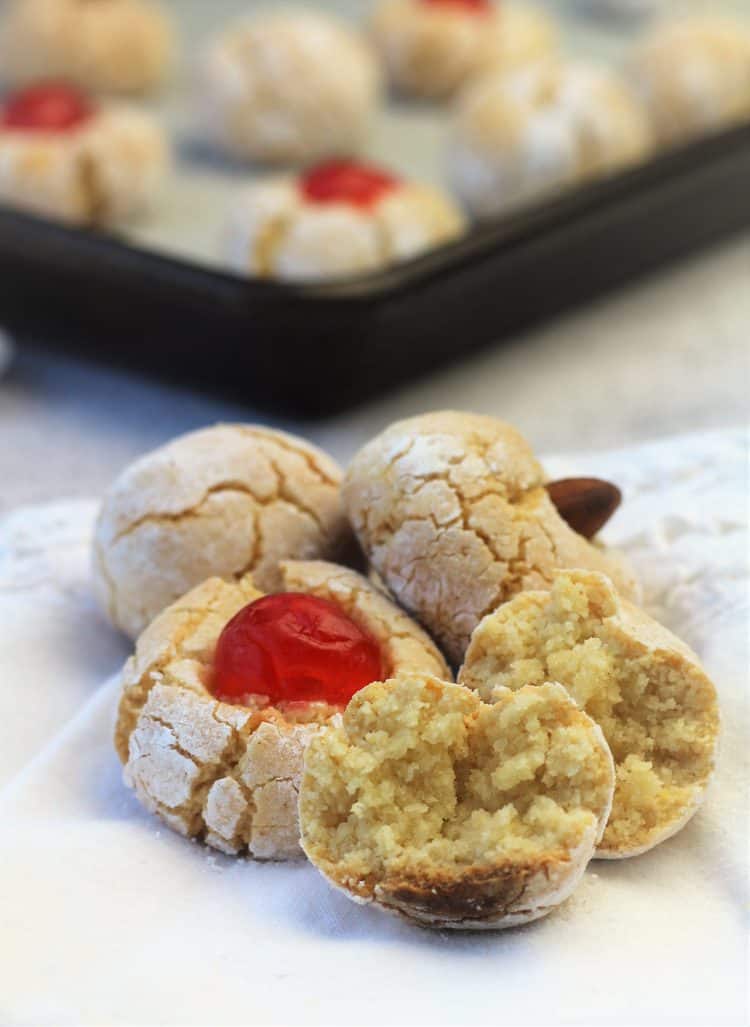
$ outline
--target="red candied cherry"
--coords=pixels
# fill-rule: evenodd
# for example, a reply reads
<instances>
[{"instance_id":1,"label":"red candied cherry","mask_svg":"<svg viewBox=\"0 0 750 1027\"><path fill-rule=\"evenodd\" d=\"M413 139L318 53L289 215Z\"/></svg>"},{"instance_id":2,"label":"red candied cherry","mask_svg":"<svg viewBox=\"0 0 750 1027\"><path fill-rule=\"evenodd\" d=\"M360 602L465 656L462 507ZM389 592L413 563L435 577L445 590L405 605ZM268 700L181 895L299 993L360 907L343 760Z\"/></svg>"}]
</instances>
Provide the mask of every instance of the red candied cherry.
<instances>
[{"instance_id":1,"label":"red candied cherry","mask_svg":"<svg viewBox=\"0 0 750 1027\"><path fill-rule=\"evenodd\" d=\"M425 5L455 7L464 9L470 13L485 13L490 11L493 6L491 0L422 0Z\"/></svg>"},{"instance_id":2,"label":"red candied cherry","mask_svg":"<svg viewBox=\"0 0 750 1027\"><path fill-rule=\"evenodd\" d=\"M23 131L65 132L80 125L93 116L95 107L89 98L80 91L64 83L42 83L14 93L9 96L0 110L0 123L3 127Z\"/></svg>"},{"instance_id":3,"label":"red candied cherry","mask_svg":"<svg viewBox=\"0 0 750 1027\"><path fill-rule=\"evenodd\" d=\"M384 194L398 187L399 183L398 178L382 169L352 161L334 160L319 165L311 169L301 178L300 187L303 194L308 201L315 203L345 203L364 208L372 207Z\"/></svg>"},{"instance_id":4,"label":"red candied cherry","mask_svg":"<svg viewBox=\"0 0 750 1027\"><path fill-rule=\"evenodd\" d=\"M248 695L266 695L271 704L322 701L333 705L346 704L358 689L383 677L384 668L380 646L334 603L314 596L297 593L282 593L262 597L240 610L227 624L220 635L215 652L212 691L217 698L230 702L240 702Z\"/></svg>"}]
</instances>

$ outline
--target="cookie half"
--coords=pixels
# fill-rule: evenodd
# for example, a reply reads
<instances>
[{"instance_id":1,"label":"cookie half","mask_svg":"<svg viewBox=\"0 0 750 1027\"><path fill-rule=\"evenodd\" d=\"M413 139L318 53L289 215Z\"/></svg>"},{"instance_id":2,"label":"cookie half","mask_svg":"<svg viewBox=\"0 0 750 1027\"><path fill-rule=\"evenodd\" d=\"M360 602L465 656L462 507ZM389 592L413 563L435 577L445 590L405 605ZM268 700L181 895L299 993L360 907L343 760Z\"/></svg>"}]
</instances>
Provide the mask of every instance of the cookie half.
<instances>
[{"instance_id":1,"label":"cookie half","mask_svg":"<svg viewBox=\"0 0 750 1027\"><path fill-rule=\"evenodd\" d=\"M356 902L371 903L427 926L472 929L508 927L542 917L573 892L604 829L612 798L615 768L601 731L556 683L503 694L494 706L483 703L470 690L425 676L407 676L367 686L355 695L339 722L317 735L307 750L300 794L301 843L310 861L335 885Z\"/></svg>"},{"instance_id":2,"label":"cookie half","mask_svg":"<svg viewBox=\"0 0 750 1027\"><path fill-rule=\"evenodd\" d=\"M609 859L638 855L672 836L687 823L703 799L714 767L719 731L719 714L716 690L696 656L683 642L637 607L619 597L609 581L601 574L572 571L560 574L549 591L524 592L483 620L474 632L458 679L486 700L505 695L506 688L523 690L551 679L560 682L578 704L601 726L616 762L617 780L611 816L596 855Z\"/></svg>"}]
</instances>

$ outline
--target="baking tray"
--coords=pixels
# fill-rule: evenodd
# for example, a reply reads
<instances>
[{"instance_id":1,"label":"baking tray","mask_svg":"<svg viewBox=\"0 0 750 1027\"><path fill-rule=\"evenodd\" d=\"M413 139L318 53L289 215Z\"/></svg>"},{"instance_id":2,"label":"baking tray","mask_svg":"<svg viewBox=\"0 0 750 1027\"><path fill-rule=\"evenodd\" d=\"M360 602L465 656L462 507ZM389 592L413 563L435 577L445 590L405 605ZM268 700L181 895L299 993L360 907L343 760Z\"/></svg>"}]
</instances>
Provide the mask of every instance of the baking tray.
<instances>
[{"instance_id":1,"label":"baking tray","mask_svg":"<svg viewBox=\"0 0 750 1027\"><path fill-rule=\"evenodd\" d=\"M178 142L181 167L190 170L170 184L170 199L155 222L124 235L82 231L0 208L0 324L24 338L225 393L279 415L324 417L524 328L750 224L750 125L734 128L650 160L647 164L574 190L529 209L471 230L462 240L392 269L322 284L298 285L245 279L223 270L209 242L228 197L248 179L248 171L219 163L200 151L183 123L185 83L180 81L155 107ZM392 106L377 130L368 155L412 174L434 178L443 117L433 110ZM188 52L206 35L209 20L232 17L238 4L225 0L217 6L182 1ZM569 51L616 58L608 31L583 38L576 28L568 41ZM357 4L338 4L351 14Z\"/></svg>"}]
</instances>

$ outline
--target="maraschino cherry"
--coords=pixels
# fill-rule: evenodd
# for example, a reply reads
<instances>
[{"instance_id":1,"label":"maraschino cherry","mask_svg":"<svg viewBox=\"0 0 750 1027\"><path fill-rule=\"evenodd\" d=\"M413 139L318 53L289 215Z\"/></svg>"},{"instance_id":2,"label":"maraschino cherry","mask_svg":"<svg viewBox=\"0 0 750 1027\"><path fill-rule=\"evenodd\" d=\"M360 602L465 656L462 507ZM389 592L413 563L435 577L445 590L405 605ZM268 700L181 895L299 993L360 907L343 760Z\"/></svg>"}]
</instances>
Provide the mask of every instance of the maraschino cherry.
<instances>
[{"instance_id":1,"label":"maraschino cherry","mask_svg":"<svg viewBox=\"0 0 750 1027\"><path fill-rule=\"evenodd\" d=\"M303 194L308 201L315 203L346 203L363 208L370 208L386 193L396 188L399 184L399 179L390 173L376 167L347 160L332 160L319 165L310 170L301 178L300 187Z\"/></svg>"},{"instance_id":2,"label":"maraschino cherry","mask_svg":"<svg viewBox=\"0 0 750 1027\"><path fill-rule=\"evenodd\" d=\"M423 3L432 6L442 6L463 8L470 13L485 13L490 11L493 5L491 0L422 0Z\"/></svg>"},{"instance_id":3,"label":"maraschino cherry","mask_svg":"<svg viewBox=\"0 0 750 1027\"><path fill-rule=\"evenodd\" d=\"M359 689L383 676L384 667L379 645L334 603L314 596L296 593L281 593L262 597L240 610L223 629L216 647L211 691L216 697L227 702L243 702L249 694L267 696L271 704L321 701L334 705L344 705Z\"/></svg>"},{"instance_id":4,"label":"maraschino cherry","mask_svg":"<svg viewBox=\"0 0 750 1027\"><path fill-rule=\"evenodd\" d=\"M95 108L90 99L80 91L67 84L50 82L35 85L10 95L0 109L0 123L2 127L19 131L66 132L81 125L93 115Z\"/></svg>"}]
</instances>

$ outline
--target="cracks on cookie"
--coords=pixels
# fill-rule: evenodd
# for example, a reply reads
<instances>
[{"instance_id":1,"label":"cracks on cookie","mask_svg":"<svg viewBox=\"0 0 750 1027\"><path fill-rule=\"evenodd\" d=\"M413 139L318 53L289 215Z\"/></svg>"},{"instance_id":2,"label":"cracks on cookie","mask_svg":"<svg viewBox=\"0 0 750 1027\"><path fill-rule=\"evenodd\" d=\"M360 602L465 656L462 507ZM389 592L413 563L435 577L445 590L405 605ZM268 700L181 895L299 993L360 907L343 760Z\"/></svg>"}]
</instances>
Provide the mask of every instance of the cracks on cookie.
<instances>
[{"instance_id":1,"label":"cracks on cookie","mask_svg":"<svg viewBox=\"0 0 750 1027\"><path fill-rule=\"evenodd\" d=\"M250 427L243 425L238 425L237 427L241 434L255 438L262 438L285 452L289 453L302 460L321 483L338 489L340 482L338 476L332 476L317 462L313 453L308 450L296 446L292 440L279 435L272 430L254 426Z\"/></svg>"},{"instance_id":2,"label":"cracks on cookie","mask_svg":"<svg viewBox=\"0 0 750 1027\"><path fill-rule=\"evenodd\" d=\"M247 496L260 506L267 505L274 501L276 497L268 499L260 497L243 483L231 479L213 485L207 488L196 503L187 509L172 513L162 512L148 512L137 518L131 522L114 535L109 544L114 545L137 530L146 523L178 523L185 519L200 515L202 508L210 497L220 494L229 493L239 493Z\"/></svg>"}]
</instances>

